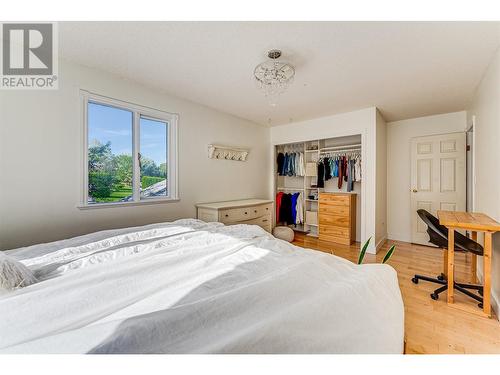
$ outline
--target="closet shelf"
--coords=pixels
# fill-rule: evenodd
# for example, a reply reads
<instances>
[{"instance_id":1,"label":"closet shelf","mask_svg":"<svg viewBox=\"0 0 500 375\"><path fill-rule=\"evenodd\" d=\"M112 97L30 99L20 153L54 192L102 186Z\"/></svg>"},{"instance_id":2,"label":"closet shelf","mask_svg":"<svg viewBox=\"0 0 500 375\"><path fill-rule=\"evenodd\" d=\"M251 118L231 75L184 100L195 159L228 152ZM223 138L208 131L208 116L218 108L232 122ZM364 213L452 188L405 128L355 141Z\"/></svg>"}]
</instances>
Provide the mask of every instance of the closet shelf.
<instances>
[{"instance_id":1,"label":"closet shelf","mask_svg":"<svg viewBox=\"0 0 500 375\"><path fill-rule=\"evenodd\" d=\"M282 187L278 187L277 190L281 190L296 191L304 191L304 189L296 188L290 188Z\"/></svg>"}]
</instances>

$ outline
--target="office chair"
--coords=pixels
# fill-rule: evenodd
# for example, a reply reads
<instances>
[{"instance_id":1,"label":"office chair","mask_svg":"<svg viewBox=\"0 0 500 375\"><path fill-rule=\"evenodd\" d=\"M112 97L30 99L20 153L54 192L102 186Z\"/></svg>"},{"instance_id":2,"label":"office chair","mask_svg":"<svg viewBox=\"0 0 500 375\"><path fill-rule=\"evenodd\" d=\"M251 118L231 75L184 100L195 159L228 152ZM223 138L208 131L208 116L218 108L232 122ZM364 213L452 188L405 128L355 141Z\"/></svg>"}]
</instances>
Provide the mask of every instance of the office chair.
<instances>
[{"instance_id":1,"label":"office chair","mask_svg":"<svg viewBox=\"0 0 500 375\"><path fill-rule=\"evenodd\" d=\"M429 242L447 251L448 247L448 228L440 224L438 219L427 211L423 209L418 209L417 213L427 226L427 232L430 237ZM455 231L454 233L455 243L454 251L458 252L469 252L483 257L483 247L476 242ZM483 308L483 286L479 285L460 283L454 282L454 288L479 302L478 307ZM435 290L430 295L433 300L439 299L439 294L447 290L447 283L445 275L442 273L435 278L416 274L412 279L413 283L418 284L419 280L427 281L442 285L441 287ZM478 290L478 295L468 290Z\"/></svg>"}]
</instances>

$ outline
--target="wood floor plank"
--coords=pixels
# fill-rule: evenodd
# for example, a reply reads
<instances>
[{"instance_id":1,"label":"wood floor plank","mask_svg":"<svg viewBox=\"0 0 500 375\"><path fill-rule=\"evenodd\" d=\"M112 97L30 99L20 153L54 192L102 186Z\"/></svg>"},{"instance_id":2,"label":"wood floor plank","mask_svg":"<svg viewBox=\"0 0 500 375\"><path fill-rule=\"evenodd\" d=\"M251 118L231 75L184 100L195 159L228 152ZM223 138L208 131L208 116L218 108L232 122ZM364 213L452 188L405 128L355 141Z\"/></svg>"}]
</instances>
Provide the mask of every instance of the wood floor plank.
<instances>
[{"instance_id":1,"label":"wood floor plank","mask_svg":"<svg viewBox=\"0 0 500 375\"><path fill-rule=\"evenodd\" d=\"M412 284L411 279L415 273L432 276L436 276L443 271L443 250L431 247L416 245L398 241L388 241L376 256L372 254L366 254L364 263L381 262L388 249L392 244L396 244L396 249L389 263L398 273L398 279L405 306L405 323L406 353L411 354L436 354L493 353L500 354L500 323L495 315L490 319L448 306L446 302L446 292L441 294L439 300L435 301L430 298L430 293L437 288L436 284L420 281L418 285ZM303 247L330 253L344 258L356 263L360 246L359 242L350 246L336 244L300 234L296 234L294 244ZM473 277L470 255L455 253L455 280L472 283ZM477 308L475 302L458 292L454 292L457 303L465 305L471 309Z\"/></svg>"}]
</instances>

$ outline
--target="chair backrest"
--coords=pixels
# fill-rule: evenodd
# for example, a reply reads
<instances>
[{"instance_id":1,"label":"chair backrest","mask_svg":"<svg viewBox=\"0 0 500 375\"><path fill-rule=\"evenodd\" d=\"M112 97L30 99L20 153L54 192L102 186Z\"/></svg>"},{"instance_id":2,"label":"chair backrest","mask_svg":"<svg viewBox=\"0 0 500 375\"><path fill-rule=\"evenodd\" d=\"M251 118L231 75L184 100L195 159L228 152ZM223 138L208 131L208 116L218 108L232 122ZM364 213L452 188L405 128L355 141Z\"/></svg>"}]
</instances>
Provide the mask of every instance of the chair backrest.
<instances>
[{"instance_id":1,"label":"chair backrest","mask_svg":"<svg viewBox=\"0 0 500 375\"><path fill-rule=\"evenodd\" d=\"M448 247L448 228L440 224L439 223L439 219L434 216L424 209L418 209L417 213L427 226L427 232L430 237L430 242L439 247L445 249ZM456 231L454 231L455 243L455 250L460 251L467 251L479 255L483 255L483 247L478 243L468 238Z\"/></svg>"}]
</instances>

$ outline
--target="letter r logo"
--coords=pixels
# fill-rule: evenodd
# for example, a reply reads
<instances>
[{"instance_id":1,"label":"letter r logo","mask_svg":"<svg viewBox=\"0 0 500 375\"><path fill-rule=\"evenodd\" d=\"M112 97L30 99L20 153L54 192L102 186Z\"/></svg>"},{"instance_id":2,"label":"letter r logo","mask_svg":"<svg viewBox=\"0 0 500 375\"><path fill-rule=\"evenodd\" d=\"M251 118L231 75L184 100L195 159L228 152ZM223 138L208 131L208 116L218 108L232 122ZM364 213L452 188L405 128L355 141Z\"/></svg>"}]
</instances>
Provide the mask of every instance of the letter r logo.
<instances>
[{"instance_id":1,"label":"letter r logo","mask_svg":"<svg viewBox=\"0 0 500 375\"><path fill-rule=\"evenodd\" d=\"M6 24L1 25L3 26L2 32L3 36L2 57L3 75L53 75L53 25L49 23L35 24Z\"/></svg>"}]
</instances>

